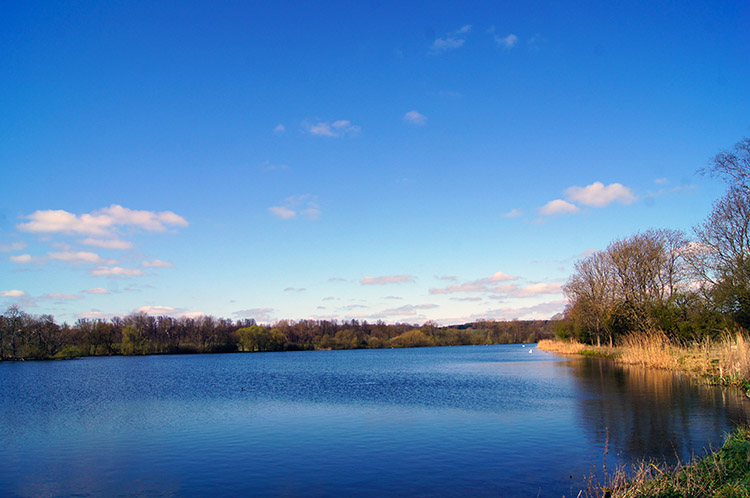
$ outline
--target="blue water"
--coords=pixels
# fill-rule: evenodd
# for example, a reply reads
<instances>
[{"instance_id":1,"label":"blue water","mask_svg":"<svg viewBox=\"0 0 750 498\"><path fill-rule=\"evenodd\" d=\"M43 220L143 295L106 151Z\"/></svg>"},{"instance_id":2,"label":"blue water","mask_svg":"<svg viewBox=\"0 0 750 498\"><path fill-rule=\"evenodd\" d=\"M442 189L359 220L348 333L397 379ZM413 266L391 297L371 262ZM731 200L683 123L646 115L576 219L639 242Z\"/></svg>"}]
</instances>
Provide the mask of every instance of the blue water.
<instances>
[{"instance_id":1,"label":"blue water","mask_svg":"<svg viewBox=\"0 0 750 498\"><path fill-rule=\"evenodd\" d=\"M572 360L519 345L440 348L98 358L56 362L0 363L0 495L5 496L490 496L575 496L585 477L602 465L606 446L609 467L645 456L688 459L712 445L717 447L734 422L747 420L748 406L739 396L664 373L624 367L595 359Z\"/></svg>"}]
</instances>

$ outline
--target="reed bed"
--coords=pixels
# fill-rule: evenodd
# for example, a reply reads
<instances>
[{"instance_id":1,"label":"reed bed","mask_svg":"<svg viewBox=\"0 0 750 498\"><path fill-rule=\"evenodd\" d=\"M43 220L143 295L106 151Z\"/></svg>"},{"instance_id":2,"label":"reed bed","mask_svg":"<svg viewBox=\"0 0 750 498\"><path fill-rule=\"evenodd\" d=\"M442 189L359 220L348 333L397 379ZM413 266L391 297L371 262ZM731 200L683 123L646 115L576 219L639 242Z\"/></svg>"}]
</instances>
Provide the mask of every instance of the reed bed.
<instances>
[{"instance_id":1,"label":"reed bed","mask_svg":"<svg viewBox=\"0 0 750 498\"><path fill-rule=\"evenodd\" d=\"M740 387L750 393L750 338L745 331L727 332L718 339L712 340L708 339L692 342L673 341L662 331L656 330L644 332L635 332L620 338L616 347L586 345L575 341L543 340L538 343L538 349L565 354L578 354L613 357L619 362L646 367L678 371L707 378L713 382Z\"/></svg>"},{"instance_id":2,"label":"reed bed","mask_svg":"<svg viewBox=\"0 0 750 498\"><path fill-rule=\"evenodd\" d=\"M564 354L579 354L586 349L591 349L591 347L574 340L566 341L544 339L537 342L537 347L542 350Z\"/></svg>"}]
</instances>

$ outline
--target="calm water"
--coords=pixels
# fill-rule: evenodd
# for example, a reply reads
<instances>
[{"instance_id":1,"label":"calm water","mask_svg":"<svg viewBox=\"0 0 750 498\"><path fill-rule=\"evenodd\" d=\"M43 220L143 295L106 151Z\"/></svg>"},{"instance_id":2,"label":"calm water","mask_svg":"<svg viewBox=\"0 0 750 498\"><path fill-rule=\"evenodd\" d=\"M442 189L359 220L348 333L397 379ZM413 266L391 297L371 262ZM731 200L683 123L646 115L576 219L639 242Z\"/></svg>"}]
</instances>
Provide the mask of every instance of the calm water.
<instances>
[{"instance_id":1,"label":"calm water","mask_svg":"<svg viewBox=\"0 0 750 498\"><path fill-rule=\"evenodd\" d=\"M95 358L60 362L0 363L0 496L198 496L215 495L310 496L571 496L594 465L600 465L609 438L609 466L645 456L688 458L722 442L722 435L749 416L746 402L731 393L698 385L665 373L624 367L593 359L568 359L518 345L468 347L218 355Z\"/></svg>"}]
</instances>

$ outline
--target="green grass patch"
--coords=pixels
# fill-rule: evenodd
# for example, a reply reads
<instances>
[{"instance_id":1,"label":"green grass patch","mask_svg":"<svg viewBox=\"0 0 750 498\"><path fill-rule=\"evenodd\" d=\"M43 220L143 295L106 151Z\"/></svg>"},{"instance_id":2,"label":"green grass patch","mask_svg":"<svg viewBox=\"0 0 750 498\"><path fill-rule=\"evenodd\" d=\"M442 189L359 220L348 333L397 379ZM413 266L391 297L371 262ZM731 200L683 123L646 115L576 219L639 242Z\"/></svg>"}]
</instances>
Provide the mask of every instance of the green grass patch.
<instances>
[{"instance_id":1,"label":"green grass patch","mask_svg":"<svg viewBox=\"0 0 750 498\"><path fill-rule=\"evenodd\" d=\"M694 463L668 470L651 463L642 463L632 478L622 480L614 479L622 483L613 489L602 489L600 496L609 496L627 498L723 497L740 497L750 498L750 427L740 427L727 437L722 447L717 451Z\"/></svg>"}]
</instances>

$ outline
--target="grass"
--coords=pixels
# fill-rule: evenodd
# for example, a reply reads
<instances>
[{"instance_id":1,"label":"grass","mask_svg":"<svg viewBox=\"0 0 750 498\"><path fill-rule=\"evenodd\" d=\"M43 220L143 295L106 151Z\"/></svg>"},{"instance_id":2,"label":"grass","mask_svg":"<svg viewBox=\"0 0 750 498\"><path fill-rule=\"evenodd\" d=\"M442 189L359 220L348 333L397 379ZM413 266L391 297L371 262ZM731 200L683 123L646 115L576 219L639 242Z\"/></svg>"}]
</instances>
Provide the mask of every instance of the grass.
<instances>
[{"instance_id":1,"label":"grass","mask_svg":"<svg viewBox=\"0 0 750 498\"><path fill-rule=\"evenodd\" d=\"M547 351L563 354L575 354L587 356L592 356L616 358L620 353L618 348L612 348L604 346L597 347L580 343L576 341L564 341L544 339L537 343L537 348Z\"/></svg>"},{"instance_id":2,"label":"grass","mask_svg":"<svg viewBox=\"0 0 750 498\"><path fill-rule=\"evenodd\" d=\"M606 478L607 482L602 486L596 487L594 492L585 491L585 496L596 497L634 498L719 497L727 498L734 497L743 497L750 498L750 428L741 427L729 436L719 450L699 461L669 469L653 462L641 462L629 477L622 468Z\"/></svg>"}]
</instances>

